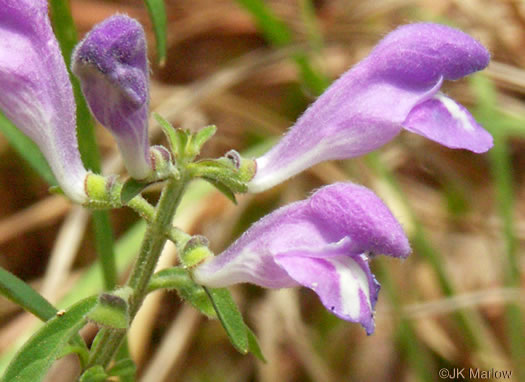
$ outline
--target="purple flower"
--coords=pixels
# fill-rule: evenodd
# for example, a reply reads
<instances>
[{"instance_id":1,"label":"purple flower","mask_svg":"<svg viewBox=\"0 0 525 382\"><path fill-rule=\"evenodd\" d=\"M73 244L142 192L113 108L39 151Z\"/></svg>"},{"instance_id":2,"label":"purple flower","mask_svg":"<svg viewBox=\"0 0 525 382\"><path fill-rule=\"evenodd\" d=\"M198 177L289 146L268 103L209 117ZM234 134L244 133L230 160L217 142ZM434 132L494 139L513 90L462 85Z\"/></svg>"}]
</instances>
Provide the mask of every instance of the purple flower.
<instances>
[{"instance_id":1,"label":"purple flower","mask_svg":"<svg viewBox=\"0 0 525 382\"><path fill-rule=\"evenodd\" d=\"M369 56L343 75L312 104L276 146L257 159L257 173L248 185L250 192L260 192L277 184L313 165L326 160L350 158L367 153L380 147L397 135L403 128L426 137L450 148L462 148L478 153L484 152L492 147L492 138L473 118L464 107L439 92L443 80L456 80L486 67L490 58L489 54L481 44L468 35L456 29L436 24L420 23L402 26L389 34L376 46Z\"/></svg>"},{"instance_id":2,"label":"purple flower","mask_svg":"<svg viewBox=\"0 0 525 382\"><path fill-rule=\"evenodd\" d=\"M379 286L369 268L368 261L370 255L378 253L404 258L410 253L409 243L400 225L380 199L371 191L365 187L349 183L336 183L320 189L308 199L290 204L275 211L263 218L246 231L240 238L221 254L205 262L194 269L193 276L196 282L212 287L222 287L241 282L248 282L269 288L280 288L301 285L311 289L318 294L325 307L339 317L346 320L361 323L368 333L372 333L374 328L373 311L377 298Z\"/></svg>"},{"instance_id":3,"label":"purple flower","mask_svg":"<svg viewBox=\"0 0 525 382\"><path fill-rule=\"evenodd\" d=\"M65 193L73 200L80 203L85 202L84 180L87 173L80 158L76 137L76 119L74 97L65 64L49 22L47 10L47 2L43 0L0 0L0 108L11 121L38 145L49 164L58 182Z\"/></svg>"},{"instance_id":4,"label":"purple flower","mask_svg":"<svg viewBox=\"0 0 525 382\"><path fill-rule=\"evenodd\" d=\"M115 138L130 176L137 179L143 179L152 173L152 167L150 157L148 131L149 85L149 71L146 50L146 42L143 28L138 22L124 15L116 15L95 26L78 45L73 53L72 64L72 71L79 78L83 92L94 115L100 123L111 131Z\"/></svg>"}]
</instances>

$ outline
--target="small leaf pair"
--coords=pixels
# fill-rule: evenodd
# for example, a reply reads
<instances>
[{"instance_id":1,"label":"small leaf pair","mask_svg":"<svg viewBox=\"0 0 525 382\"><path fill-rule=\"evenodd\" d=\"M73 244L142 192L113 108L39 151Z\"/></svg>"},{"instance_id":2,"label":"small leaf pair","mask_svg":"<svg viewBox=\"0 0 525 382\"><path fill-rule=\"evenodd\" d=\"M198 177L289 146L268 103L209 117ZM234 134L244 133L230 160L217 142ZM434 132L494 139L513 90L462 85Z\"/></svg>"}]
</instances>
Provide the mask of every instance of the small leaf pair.
<instances>
[{"instance_id":1,"label":"small leaf pair","mask_svg":"<svg viewBox=\"0 0 525 382\"><path fill-rule=\"evenodd\" d=\"M188 130L178 129L174 128L171 124L160 115L156 113L153 115L161 127L167 138L172 152L175 156L177 161L186 163L194 160L197 155L199 155L202 147L216 132L216 127L213 125L207 126L201 129L197 133L192 133Z\"/></svg>"},{"instance_id":2,"label":"small leaf pair","mask_svg":"<svg viewBox=\"0 0 525 382\"><path fill-rule=\"evenodd\" d=\"M242 354L252 353L261 360L265 361L254 334L245 323L239 311L237 306L230 293L227 289L218 289L202 287L194 282L189 275L187 270L175 267L160 271L154 275L149 285L149 291L163 288L176 290L181 298L188 302L202 313L211 318L218 318L225 330L233 346Z\"/></svg>"},{"instance_id":3,"label":"small leaf pair","mask_svg":"<svg viewBox=\"0 0 525 382\"><path fill-rule=\"evenodd\" d=\"M200 153L202 146L216 133L216 127L212 125L203 128L195 133L185 130L175 128L167 121L158 114L154 114L165 134L168 139L170 147L178 163L183 164L187 164L187 168L191 177L204 179L213 185L235 204L236 202L235 193L245 193L248 189L246 184L255 175L255 162L252 160L247 160L243 158L236 152L232 150L223 157L215 160L209 159L192 162Z\"/></svg>"}]
</instances>

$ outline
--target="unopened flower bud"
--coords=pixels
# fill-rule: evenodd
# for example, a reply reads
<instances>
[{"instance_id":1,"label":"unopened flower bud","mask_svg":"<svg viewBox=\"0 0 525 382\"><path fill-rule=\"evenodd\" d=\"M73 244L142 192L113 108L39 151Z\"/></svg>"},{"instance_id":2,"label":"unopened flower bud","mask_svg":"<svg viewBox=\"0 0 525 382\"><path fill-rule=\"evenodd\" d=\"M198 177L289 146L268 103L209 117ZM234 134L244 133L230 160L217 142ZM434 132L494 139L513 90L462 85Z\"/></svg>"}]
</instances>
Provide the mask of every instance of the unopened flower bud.
<instances>
[{"instance_id":1,"label":"unopened flower bud","mask_svg":"<svg viewBox=\"0 0 525 382\"><path fill-rule=\"evenodd\" d=\"M73 54L72 63L72 71L79 78L84 95L93 114L100 123L111 131L116 140L130 176L136 179L144 179L153 171L150 159L148 131L149 87L149 71L146 50L146 40L142 26L135 20L123 15L116 15L95 26L77 46Z\"/></svg>"}]
</instances>

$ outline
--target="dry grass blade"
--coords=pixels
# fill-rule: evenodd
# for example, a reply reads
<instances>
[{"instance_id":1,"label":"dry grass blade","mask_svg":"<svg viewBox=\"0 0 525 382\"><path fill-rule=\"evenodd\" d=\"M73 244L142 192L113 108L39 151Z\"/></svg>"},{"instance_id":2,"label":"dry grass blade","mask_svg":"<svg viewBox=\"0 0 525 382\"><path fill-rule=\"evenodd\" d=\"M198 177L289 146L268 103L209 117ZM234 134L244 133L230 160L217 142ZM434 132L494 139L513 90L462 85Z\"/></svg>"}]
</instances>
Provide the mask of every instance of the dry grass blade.
<instances>
[{"instance_id":1,"label":"dry grass blade","mask_svg":"<svg viewBox=\"0 0 525 382\"><path fill-rule=\"evenodd\" d=\"M495 81L497 84L502 86L510 90L516 91L522 94L525 94L525 70L517 67L496 61L492 61L491 63L485 71L485 74Z\"/></svg>"},{"instance_id":2,"label":"dry grass blade","mask_svg":"<svg viewBox=\"0 0 525 382\"><path fill-rule=\"evenodd\" d=\"M29 207L6 218L0 220L0 244L2 244L29 231L44 227L52 224L63 216L71 207L71 203L61 195L53 195L35 203Z\"/></svg>"},{"instance_id":3,"label":"dry grass blade","mask_svg":"<svg viewBox=\"0 0 525 382\"><path fill-rule=\"evenodd\" d=\"M478 291L456 295L452 297L420 303L412 304L404 306L402 312L407 317L417 319L447 314L460 309L480 307L494 305L502 305L511 302L515 302L525 306L525 294L523 290L512 288L494 288L494 289Z\"/></svg>"},{"instance_id":4,"label":"dry grass blade","mask_svg":"<svg viewBox=\"0 0 525 382\"><path fill-rule=\"evenodd\" d=\"M154 358L145 371L140 381L143 382L161 382L166 381L172 370L181 363L186 354L185 352L198 326L201 316L198 312L188 305L184 305L178 314L176 319L166 333L160 346L154 354ZM174 380L173 374L171 374L170 380Z\"/></svg>"},{"instance_id":5,"label":"dry grass blade","mask_svg":"<svg viewBox=\"0 0 525 382\"><path fill-rule=\"evenodd\" d=\"M273 301L276 305L281 317L284 321L284 326L287 338L290 340L295 352L297 353L303 366L312 380L322 382L336 382L338 379L328 367L325 362L315 350L312 345L312 341L309 335L309 331L303 321L300 314L298 297L296 289L284 289L272 295Z\"/></svg>"},{"instance_id":6,"label":"dry grass blade","mask_svg":"<svg viewBox=\"0 0 525 382\"><path fill-rule=\"evenodd\" d=\"M65 220L57 237L46 271L41 291L41 294L45 297L52 303L56 302L61 295L66 292L63 287L67 279L76 254L79 248L84 235L89 216L89 212L81 206L75 206Z\"/></svg>"},{"instance_id":7,"label":"dry grass blade","mask_svg":"<svg viewBox=\"0 0 525 382\"><path fill-rule=\"evenodd\" d=\"M381 0L365 2L342 0L310 1L320 35L318 41L309 41L308 23L301 7L308 2L273 0L263 2L288 25L294 41L302 44L289 49L274 49L261 36L250 14L232 0L182 0L165 2L168 16L168 58L166 67L159 69L152 63L151 108L176 125L194 130L210 122L218 126L217 135L203 151L205 156L222 156L227 149L246 150L269 136L280 136L313 98L303 90L299 72L290 58L299 50L310 58L312 65L333 79L369 53L373 44L396 26L407 22L436 21L454 25L482 41L494 59L484 74L495 84L496 107L509 121L491 121L495 128L506 129L515 182L515 226L519 256L523 255L525 232L523 131L518 124L525 114L525 6L521 1L459 0ZM240 196L235 208L218 193L206 196L173 223L187 232L205 234L217 253L254 220L276 206L304 198L309 192L325 183L351 180L371 187L385 201L410 237L420 225L446 268L446 276L456 286L457 294L444 298L432 268L417 251L404 262L388 261L388 269L400 297L400 315L411 320L418 343L430 354L430 365L450 364L454 368L472 367L507 369L512 359L506 346L511 338L505 328L504 307L509 301L524 306L523 290L503 288L503 221L497 211L498 200L488 173L489 157L444 149L413 134L404 133L379 154L396 178L410 207L362 160L320 164L265 194ZM243 296L241 307L255 325L262 349L269 362L263 365L250 356L243 358L228 345L221 327L212 322L201 325L196 311L179 304L174 324L165 329L162 318L173 313L173 307L160 304L162 293L150 296L133 326L131 346L145 382L178 380L257 381L331 381L350 379L372 382L417 380L416 368L396 339L398 321L386 292L381 291L377 308L377 331L367 338L356 325L336 321L302 293L300 316L296 291L264 292L239 286L234 289ZM0 244L4 244L6 266L21 270L29 262L15 262L34 253L26 246L18 246L17 236L56 224L70 209L46 272L44 292L52 296L73 278L69 269L82 234L80 218L63 196L51 196L0 220ZM151 44L154 38L143 2L77 0L70 2L81 34L116 11L124 12L142 22ZM10 305L3 311L4 325L0 331L0 350L29 333L34 320L27 314L16 314ZM464 80L446 84L443 90L471 110L483 94ZM110 134L99 132L106 174L122 173L122 162ZM453 317L459 311L473 317L471 323L482 345L472 346L453 323ZM114 211L115 232L123 232L136 217L127 211ZM150 122L150 138L155 144L163 139L153 117ZM175 252L169 247L159 267L174 264ZM33 246L51 247L54 234ZM41 268L22 276L31 279L43 273ZM18 186L33 187L24 177ZM153 185L147 197L153 199L157 189ZM39 290L43 279L30 281ZM16 252L22 247L24 257ZM524 270L521 258L521 281Z\"/></svg>"}]
</instances>

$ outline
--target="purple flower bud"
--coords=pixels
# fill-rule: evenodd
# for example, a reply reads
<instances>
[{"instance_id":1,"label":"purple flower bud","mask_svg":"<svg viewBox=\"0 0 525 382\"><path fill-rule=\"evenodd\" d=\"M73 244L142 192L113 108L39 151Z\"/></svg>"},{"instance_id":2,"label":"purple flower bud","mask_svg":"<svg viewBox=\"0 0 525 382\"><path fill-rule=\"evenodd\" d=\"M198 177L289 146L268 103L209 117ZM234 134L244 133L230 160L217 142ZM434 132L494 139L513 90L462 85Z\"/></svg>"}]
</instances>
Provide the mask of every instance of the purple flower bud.
<instances>
[{"instance_id":1,"label":"purple flower bud","mask_svg":"<svg viewBox=\"0 0 525 382\"><path fill-rule=\"evenodd\" d=\"M61 188L73 200L80 203L85 202L84 180L87 173L80 158L76 137L76 119L74 98L66 67L48 19L46 0L0 0L0 108L11 121L38 145L49 164Z\"/></svg>"},{"instance_id":2,"label":"purple flower bud","mask_svg":"<svg viewBox=\"0 0 525 382\"><path fill-rule=\"evenodd\" d=\"M278 144L258 159L256 175L248 185L250 192L260 192L277 184L313 165L326 160L349 158L362 155L378 148L388 142L404 128L451 148L462 148L478 153L486 152L492 145L492 136L479 126L465 108L439 92L443 80L455 80L486 67L490 58L489 53L481 44L468 35L456 29L438 24L420 23L402 26L385 37L375 48L369 56L339 78L310 106Z\"/></svg>"},{"instance_id":3,"label":"purple flower bud","mask_svg":"<svg viewBox=\"0 0 525 382\"><path fill-rule=\"evenodd\" d=\"M374 328L373 311L377 298L379 286L369 268L368 254L377 253L404 258L410 254L409 243L400 225L380 199L371 191L365 187L349 183L337 183L320 189L308 199L290 204L271 213L254 224L240 238L221 254L205 262L194 269L193 276L196 282L212 287L222 287L242 282L247 282L270 288L291 287L301 285L311 289L318 294L325 307L339 317L346 320L361 323L368 333L372 333Z\"/></svg>"},{"instance_id":4,"label":"purple flower bud","mask_svg":"<svg viewBox=\"0 0 525 382\"><path fill-rule=\"evenodd\" d=\"M115 138L130 176L137 179L146 178L152 171L149 148L148 128L149 90L149 71L146 50L146 42L143 28L138 22L124 15L116 15L95 26L77 46L73 54L72 63L72 71L79 78L83 92L92 112L99 122L111 131Z\"/></svg>"}]
</instances>

